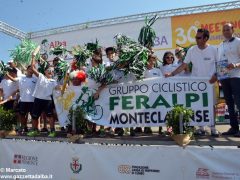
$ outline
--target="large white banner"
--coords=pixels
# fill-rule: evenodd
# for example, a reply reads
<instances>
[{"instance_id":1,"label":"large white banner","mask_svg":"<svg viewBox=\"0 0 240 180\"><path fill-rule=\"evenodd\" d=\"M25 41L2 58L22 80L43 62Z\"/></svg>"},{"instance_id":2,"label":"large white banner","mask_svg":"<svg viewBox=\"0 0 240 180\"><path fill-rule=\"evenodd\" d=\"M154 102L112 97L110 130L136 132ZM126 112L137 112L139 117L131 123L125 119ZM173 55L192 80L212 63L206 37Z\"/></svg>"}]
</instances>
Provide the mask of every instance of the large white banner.
<instances>
[{"instance_id":1,"label":"large white banner","mask_svg":"<svg viewBox=\"0 0 240 180\"><path fill-rule=\"evenodd\" d=\"M48 53L50 60L54 58L49 55L49 50L59 45L63 46L69 50L74 46L79 45L83 45L90 42L95 42L97 38L99 45L105 47L116 46L114 37L119 33L126 35L130 37L136 41L138 41L138 37L141 29L145 24L145 20L131 22L125 23L121 23L113 25L97 27L98 28L88 28L86 23L86 29L82 29L77 31L73 31L44 36L36 38L31 39L41 45L42 49L41 48L42 53ZM156 32L156 36L154 48L158 50L161 49L172 48L172 33L171 28L172 30L171 17L163 18L157 20L152 26Z\"/></svg>"},{"instance_id":2,"label":"large white banner","mask_svg":"<svg viewBox=\"0 0 240 180\"><path fill-rule=\"evenodd\" d=\"M130 82L111 85L105 88L100 94L100 98L93 104L88 102L89 99L93 92L88 90L83 91L81 87L71 87L65 92L64 96L60 96L55 93L55 104L59 119L62 123L66 122L68 111L72 105L78 98L79 105L83 105L88 115L88 119L100 125L115 127L157 126L164 126L166 113L172 109L174 105L179 104L185 107L193 109L194 113L191 125L198 126L210 125L214 123L213 102L213 85L210 85L207 78L192 78L188 77L164 78L158 77L160 78L151 78L136 82Z\"/></svg>"},{"instance_id":3,"label":"large white banner","mask_svg":"<svg viewBox=\"0 0 240 180\"><path fill-rule=\"evenodd\" d=\"M182 180L206 179L215 180L225 179L240 180L240 152L238 148L230 147L198 147L190 146L183 148L176 146L112 146L102 145L80 144L74 144L54 142L46 142L15 140L0 140L0 179L34 179L75 180L100 180L104 179L125 180L157 180L161 179Z\"/></svg>"}]
</instances>

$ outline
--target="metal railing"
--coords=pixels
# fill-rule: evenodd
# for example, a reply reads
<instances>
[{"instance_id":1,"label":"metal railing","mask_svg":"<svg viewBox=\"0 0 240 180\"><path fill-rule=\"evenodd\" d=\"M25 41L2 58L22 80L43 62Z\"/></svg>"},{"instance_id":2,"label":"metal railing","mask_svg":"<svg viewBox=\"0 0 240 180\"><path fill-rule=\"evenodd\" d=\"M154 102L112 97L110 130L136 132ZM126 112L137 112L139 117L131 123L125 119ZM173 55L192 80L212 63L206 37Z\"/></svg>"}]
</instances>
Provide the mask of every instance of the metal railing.
<instances>
[{"instance_id":1,"label":"metal railing","mask_svg":"<svg viewBox=\"0 0 240 180\"><path fill-rule=\"evenodd\" d=\"M107 19L103 20L94 21L78 24L66 26L40 31L33 32L29 33L29 37L31 38L35 38L43 36L74 31L90 28L94 28L98 27L105 26L130 22L143 20L146 16L150 17L155 15L156 13L160 18L164 18L174 16L193 14L200 13L218 11L234 9L240 8L240 1L233 1L231 2L222 3L216 4L212 4L203 6L199 6L184 8L180 8L176 9L168 10L153 12L146 13L133 15L120 17L112 18Z\"/></svg>"},{"instance_id":2,"label":"metal railing","mask_svg":"<svg viewBox=\"0 0 240 180\"><path fill-rule=\"evenodd\" d=\"M29 36L28 35L28 34L12 26L8 25L8 24L1 21L0 22L0 32L2 32L8 35L16 38L21 40Z\"/></svg>"}]
</instances>

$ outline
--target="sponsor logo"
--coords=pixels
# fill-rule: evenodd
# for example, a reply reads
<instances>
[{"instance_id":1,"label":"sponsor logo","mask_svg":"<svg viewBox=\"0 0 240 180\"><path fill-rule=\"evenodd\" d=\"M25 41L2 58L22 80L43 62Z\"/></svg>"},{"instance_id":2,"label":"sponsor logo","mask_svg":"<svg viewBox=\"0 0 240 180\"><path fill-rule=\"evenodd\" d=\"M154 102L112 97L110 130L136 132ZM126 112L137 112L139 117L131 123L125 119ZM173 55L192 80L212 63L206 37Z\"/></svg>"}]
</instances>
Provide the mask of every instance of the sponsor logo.
<instances>
[{"instance_id":1,"label":"sponsor logo","mask_svg":"<svg viewBox=\"0 0 240 180\"><path fill-rule=\"evenodd\" d=\"M126 174L139 175L145 175L147 173L160 173L160 170L158 169L152 169L148 166L144 166L128 165L119 165L118 168L118 172L122 174Z\"/></svg>"},{"instance_id":2,"label":"sponsor logo","mask_svg":"<svg viewBox=\"0 0 240 180\"><path fill-rule=\"evenodd\" d=\"M209 175L210 177L208 170L209 172L209 169L203 168L198 168L198 170L196 172L196 178L207 179L209 179Z\"/></svg>"},{"instance_id":3,"label":"sponsor logo","mask_svg":"<svg viewBox=\"0 0 240 180\"><path fill-rule=\"evenodd\" d=\"M50 41L49 48L54 48L58 46L61 46L66 47L67 46L67 42L65 41L52 41L51 43Z\"/></svg>"},{"instance_id":4,"label":"sponsor logo","mask_svg":"<svg viewBox=\"0 0 240 180\"><path fill-rule=\"evenodd\" d=\"M82 164L79 163L79 158L75 157L73 157L72 160L71 164L70 162L70 167L73 173L78 174L82 169Z\"/></svg>"},{"instance_id":5,"label":"sponsor logo","mask_svg":"<svg viewBox=\"0 0 240 180\"><path fill-rule=\"evenodd\" d=\"M21 164L32 165L36 165L37 167L38 163L38 157L36 156L31 156L16 154L14 154L13 161L14 164Z\"/></svg>"},{"instance_id":6,"label":"sponsor logo","mask_svg":"<svg viewBox=\"0 0 240 180\"><path fill-rule=\"evenodd\" d=\"M118 168L118 172L122 174L131 174L132 169L130 165L119 165Z\"/></svg>"}]
</instances>

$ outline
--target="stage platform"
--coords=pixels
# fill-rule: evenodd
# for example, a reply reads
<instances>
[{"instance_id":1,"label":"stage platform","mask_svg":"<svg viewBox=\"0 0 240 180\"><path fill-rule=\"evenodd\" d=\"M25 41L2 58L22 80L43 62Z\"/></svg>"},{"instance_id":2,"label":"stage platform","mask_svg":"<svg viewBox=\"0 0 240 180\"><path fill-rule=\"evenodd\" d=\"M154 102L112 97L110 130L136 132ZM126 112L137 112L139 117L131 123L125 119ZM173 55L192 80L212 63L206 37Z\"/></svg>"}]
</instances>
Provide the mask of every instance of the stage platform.
<instances>
[{"instance_id":1,"label":"stage platform","mask_svg":"<svg viewBox=\"0 0 240 180\"><path fill-rule=\"evenodd\" d=\"M74 143L83 144L93 144L97 143L98 144L116 144L125 145L176 145L176 144L171 138L171 137L160 135L154 134L149 136L143 135L138 135L134 137L129 136L117 137L119 136L113 137L108 137L100 138L96 137L88 138L84 138L77 141ZM240 138L234 137L229 136L213 137L207 135L207 136L196 137L196 135L192 141L187 145L189 146L193 145L196 146L236 146L240 148ZM54 141L65 142L69 142L69 138L59 137L51 138L44 136L33 137L23 136L8 136L4 139L16 139L40 141Z\"/></svg>"},{"instance_id":2,"label":"stage platform","mask_svg":"<svg viewBox=\"0 0 240 180\"><path fill-rule=\"evenodd\" d=\"M118 136L111 137L107 136L102 138L98 137L85 137L73 143L69 141L66 133L58 131L58 137L54 138L47 137L47 133L41 133L39 137L16 136L8 136L4 139L0 139L0 159L1 169L0 179L8 177L10 179L20 177L42 177L55 180L64 179L69 179L73 180L86 179L96 180L101 179L132 180L147 179L145 180L166 179L181 179L185 180L202 179L240 179L239 169L240 165L240 138L228 136L222 136L215 138L208 135L200 137L195 137L188 146L182 147L178 146L169 136L159 135L155 131L152 135L138 134L133 137L128 135L120 137ZM8 173L9 169L25 170L25 172L21 173ZM220 132L224 132L229 126L216 127Z\"/></svg>"}]
</instances>

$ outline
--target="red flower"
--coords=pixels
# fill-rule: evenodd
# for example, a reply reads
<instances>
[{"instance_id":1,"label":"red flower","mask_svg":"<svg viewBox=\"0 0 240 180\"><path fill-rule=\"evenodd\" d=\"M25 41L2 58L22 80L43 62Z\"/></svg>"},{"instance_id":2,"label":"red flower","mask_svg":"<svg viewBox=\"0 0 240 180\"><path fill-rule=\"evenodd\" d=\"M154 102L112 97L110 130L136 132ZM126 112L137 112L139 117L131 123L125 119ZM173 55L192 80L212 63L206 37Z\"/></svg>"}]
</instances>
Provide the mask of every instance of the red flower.
<instances>
[{"instance_id":1,"label":"red flower","mask_svg":"<svg viewBox=\"0 0 240 180\"><path fill-rule=\"evenodd\" d=\"M84 82L86 79L86 73L83 71L81 70L77 72L76 78L82 82Z\"/></svg>"}]
</instances>

